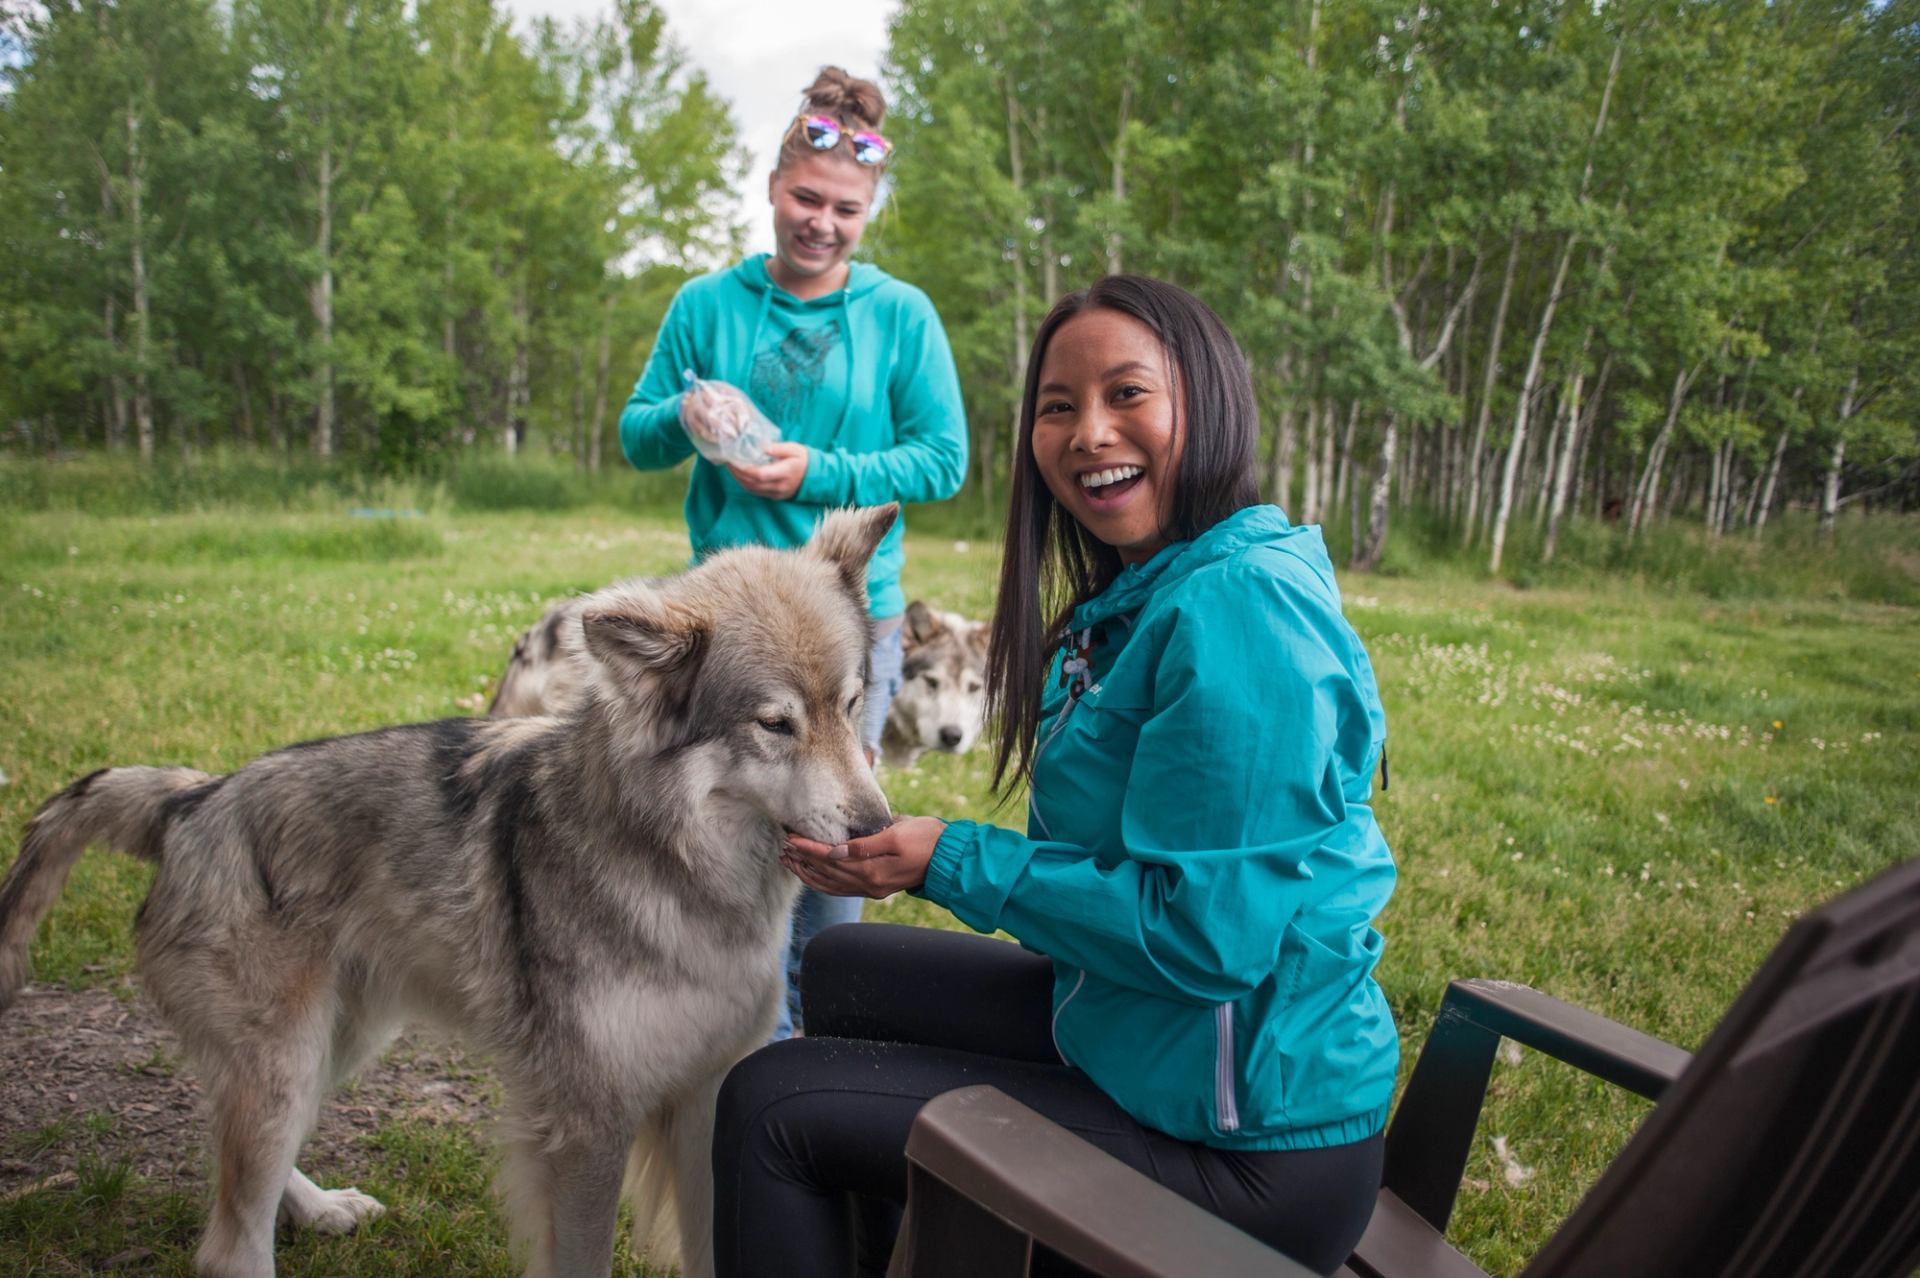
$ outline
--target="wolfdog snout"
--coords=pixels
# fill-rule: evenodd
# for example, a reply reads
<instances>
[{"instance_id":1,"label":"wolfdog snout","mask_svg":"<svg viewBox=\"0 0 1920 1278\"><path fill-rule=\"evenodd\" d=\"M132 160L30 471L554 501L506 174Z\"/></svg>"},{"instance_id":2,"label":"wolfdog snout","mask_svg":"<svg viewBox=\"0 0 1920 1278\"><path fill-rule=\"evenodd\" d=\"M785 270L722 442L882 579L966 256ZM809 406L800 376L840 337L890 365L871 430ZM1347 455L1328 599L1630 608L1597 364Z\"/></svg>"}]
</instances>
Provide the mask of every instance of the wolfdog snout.
<instances>
[{"instance_id":1,"label":"wolfdog snout","mask_svg":"<svg viewBox=\"0 0 1920 1278\"><path fill-rule=\"evenodd\" d=\"M873 798L860 798L847 813L848 839L866 838L889 827L894 820L886 799L876 791Z\"/></svg>"}]
</instances>

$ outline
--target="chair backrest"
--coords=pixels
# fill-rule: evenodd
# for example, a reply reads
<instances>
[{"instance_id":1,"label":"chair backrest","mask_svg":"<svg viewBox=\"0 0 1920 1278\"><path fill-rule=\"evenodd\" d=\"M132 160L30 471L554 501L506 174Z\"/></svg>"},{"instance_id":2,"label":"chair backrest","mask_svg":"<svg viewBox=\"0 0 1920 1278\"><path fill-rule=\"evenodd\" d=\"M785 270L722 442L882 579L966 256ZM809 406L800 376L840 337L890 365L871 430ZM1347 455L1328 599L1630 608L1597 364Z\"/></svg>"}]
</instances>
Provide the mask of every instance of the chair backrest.
<instances>
[{"instance_id":1,"label":"chair backrest","mask_svg":"<svg viewBox=\"0 0 1920 1278\"><path fill-rule=\"evenodd\" d=\"M1526 1268L1522 1278L1908 1278L1920 1262L1920 860L1913 859L1796 921L1703 1046L1564 1225Z\"/></svg>"}]
</instances>

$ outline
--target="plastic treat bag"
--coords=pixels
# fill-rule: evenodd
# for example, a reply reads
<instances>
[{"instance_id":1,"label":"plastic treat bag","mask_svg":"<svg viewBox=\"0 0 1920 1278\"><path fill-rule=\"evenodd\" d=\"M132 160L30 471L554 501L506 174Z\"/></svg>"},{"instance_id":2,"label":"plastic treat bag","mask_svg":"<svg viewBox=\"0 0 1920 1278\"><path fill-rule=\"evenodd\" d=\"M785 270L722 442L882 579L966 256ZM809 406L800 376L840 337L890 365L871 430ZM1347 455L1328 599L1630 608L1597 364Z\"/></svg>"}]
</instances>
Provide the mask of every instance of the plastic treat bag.
<instances>
[{"instance_id":1,"label":"plastic treat bag","mask_svg":"<svg viewBox=\"0 0 1920 1278\"><path fill-rule=\"evenodd\" d=\"M687 391L681 410L682 421L696 450L709 461L721 465L759 466L774 460L766 447L781 438L781 432L741 390L725 382L701 379L689 369L682 371Z\"/></svg>"}]
</instances>

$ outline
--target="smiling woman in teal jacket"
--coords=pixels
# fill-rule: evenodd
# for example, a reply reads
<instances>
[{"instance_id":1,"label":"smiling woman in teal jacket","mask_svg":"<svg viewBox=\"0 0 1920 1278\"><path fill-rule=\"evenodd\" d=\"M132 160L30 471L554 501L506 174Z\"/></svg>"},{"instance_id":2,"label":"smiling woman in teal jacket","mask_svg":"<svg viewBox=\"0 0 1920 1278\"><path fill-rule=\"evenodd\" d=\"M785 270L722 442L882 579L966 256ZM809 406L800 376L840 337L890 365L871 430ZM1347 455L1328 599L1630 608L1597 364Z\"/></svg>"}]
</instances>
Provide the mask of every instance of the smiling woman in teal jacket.
<instances>
[{"instance_id":1,"label":"smiling woman in teal jacket","mask_svg":"<svg viewBox=\"0 0 1920 1278\"><path fill-rule=\"evenodd\" d=\"M875 836L830 848L789 836L786 864L816 890L878 896L907 889L946 907L977 932L1006 931L1020 946L931 929L870 926L823 935L809 952L803 982L810 1037L757 1052L733 1070L722 1092L715 1137L716 1243L720 1274L880 1272L906 1177L903 1141L920 1104L949 1088L989 1081L1143 1172L1323 1273L1339 1267L1364 1229L1375 1194L1399 1047L1389 1008L1372 975L1383 944L1373 925L1394 884L1394 865L1371 808L1373 777L1384 765L1385 721L1368 656L1345 619L1321 534L1256 501L1258 419L1243 356L1217 317L1194 297L1158 281L1120 275L1064 299L1041 326L1030 361L989 670L999 747L996 783L1029 791L1026 830L914 816ZM841 1204L849 1192L860 1206L852 1228Z\"/></svg>"}]
</instances>

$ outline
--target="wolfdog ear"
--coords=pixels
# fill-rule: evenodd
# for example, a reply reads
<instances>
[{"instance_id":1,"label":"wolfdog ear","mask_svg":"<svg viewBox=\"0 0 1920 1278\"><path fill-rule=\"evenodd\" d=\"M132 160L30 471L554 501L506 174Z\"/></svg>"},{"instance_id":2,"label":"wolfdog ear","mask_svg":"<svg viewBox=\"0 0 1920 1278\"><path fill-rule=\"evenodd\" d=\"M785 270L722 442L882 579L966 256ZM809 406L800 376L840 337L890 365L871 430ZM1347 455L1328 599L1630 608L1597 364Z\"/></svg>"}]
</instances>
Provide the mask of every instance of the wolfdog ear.
<instances>
[{"instance_id":1,"label":"wolfdog ear","mask_svg":"<svg viewBox=\"0 0 1920 1278\"><path fill-rule=\"evenodd\" d=\"M904 619L904 626L907 637L916 643L923 644L937 637L945 628L945 623L939 615L922 601L915 600L908 605Z\"/></svg>"},{"instance_id":2,"label":"wolfdog ear","mask_svg":"<svg viewBox=\"0 0 1920 1278\"><path fill-rule=\"evenodd\" d=\"M624 583L589 598L580 617L586 647L596 659L620 672L657 676L670 673L696 659L708 636L707 623L690 608L657 590L635 583Z\"/></svg>"},{"instance_id":3,"label":"wolfdog ear","mask_svg":"<svg viewBox=\"0 0 1920 1278\"><path fill-rule=\"evenodd\" d=\"M896 521L900 508L897 502L876 507L843 509L831 512L822 519L808 544L809 550L837 565L850 588L864 596L867 565L874 551Z\"/></svg>"}]
</instances>

